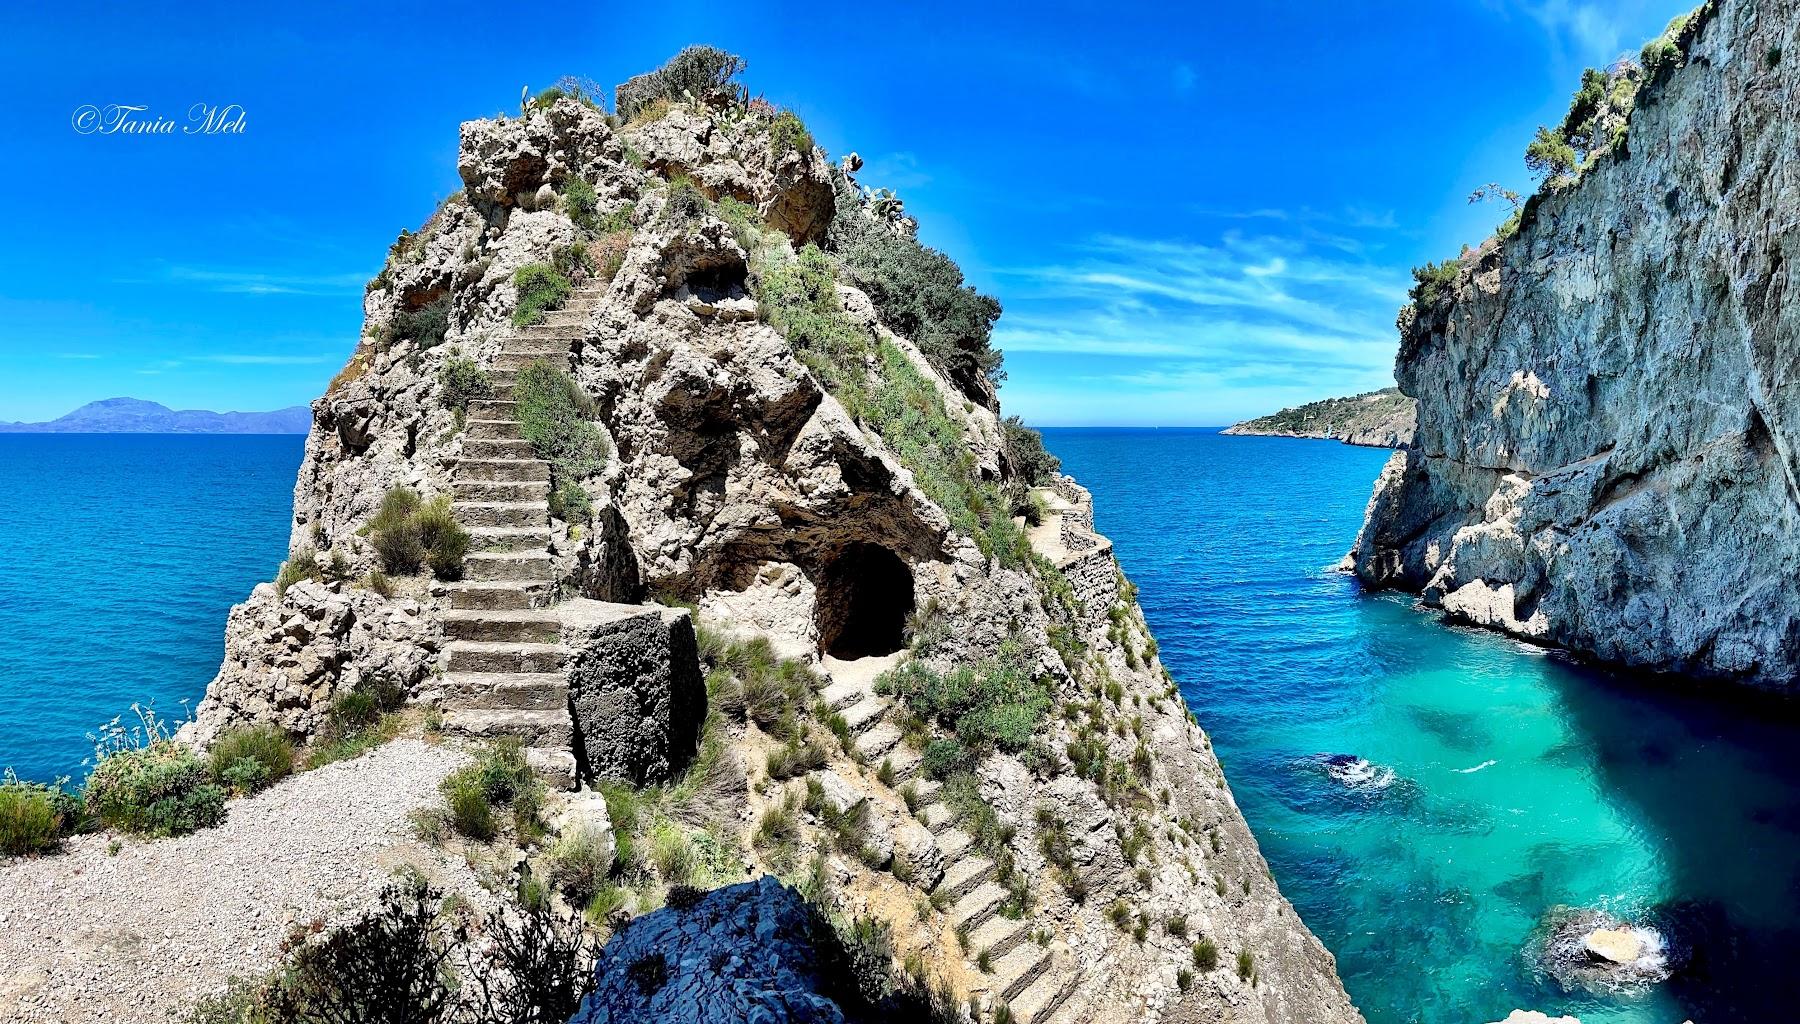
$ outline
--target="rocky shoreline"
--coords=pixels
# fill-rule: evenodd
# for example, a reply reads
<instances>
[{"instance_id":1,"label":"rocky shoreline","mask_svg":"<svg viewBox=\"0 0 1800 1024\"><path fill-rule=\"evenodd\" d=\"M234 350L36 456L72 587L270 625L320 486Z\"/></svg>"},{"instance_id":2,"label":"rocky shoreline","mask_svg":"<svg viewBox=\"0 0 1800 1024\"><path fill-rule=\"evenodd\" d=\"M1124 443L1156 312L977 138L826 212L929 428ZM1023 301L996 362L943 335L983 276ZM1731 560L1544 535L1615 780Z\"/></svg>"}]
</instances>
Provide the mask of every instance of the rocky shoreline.
<instances>
[{"instance_id":1,"label":"rocky shoreline","mask_svg":"<svg viewBox=\"0 0 1800 1024\"><path fill-rule=\"evenodd\" d=\"M1387 448L1400 448L1412 445L1416 426L1416 411L1413 401L1395 387L1353 396L1328 399L1282 410L1278 413L1241 422L1225 429L1222 434L1237 436L1272 436L1332 440L1356 446Z\"/></svg>"}]
</instances>

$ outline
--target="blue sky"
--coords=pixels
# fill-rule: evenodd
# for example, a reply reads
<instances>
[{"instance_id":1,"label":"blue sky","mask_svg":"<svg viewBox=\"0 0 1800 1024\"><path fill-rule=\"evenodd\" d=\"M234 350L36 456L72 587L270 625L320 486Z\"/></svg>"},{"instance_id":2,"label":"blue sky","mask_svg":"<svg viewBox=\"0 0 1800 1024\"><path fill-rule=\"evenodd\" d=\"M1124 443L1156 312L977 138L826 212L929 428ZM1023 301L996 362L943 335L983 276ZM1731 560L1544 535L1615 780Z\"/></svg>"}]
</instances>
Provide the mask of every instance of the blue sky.
<instances>
[{"instance_id":1,"label":"blue sky","mask_svg":"<svg viewBox=\"0 0 1800 1024\"><path fill-rule=\"evenodd\" d=\"M13 190L0 257L0 420L52 418L88 400L126 394L184 408L265 409L311 401L346 358L359 332L361 291L400 228L417 226L457 181L457 124L515 108L520 91L574 72L610 84L656 65L688 42L708 42L745 55L749 90L796 109L829 152L864 155L863 184L898 188L930 243L946 250L1007 307L995 337L1007 354L1006 408L1040 425L1216 425L1292 403L1391 384L1395 315L1412 266L1480 240L1505 213L1465 201L1484 182L1529 185L1520 155L1536 124L1559 121L1583 66L1603 64L1657 33L1688 1L1296 2L1170 10L1168 5L756 4L388 5L376 14L354 6L193 6L184 13L64 2L8 12L0 38ZM212 137L80 135L70 121L81 105L136 104L178 119L195 103L242 104L246 132Z\"/></svg>"}]
</instances>

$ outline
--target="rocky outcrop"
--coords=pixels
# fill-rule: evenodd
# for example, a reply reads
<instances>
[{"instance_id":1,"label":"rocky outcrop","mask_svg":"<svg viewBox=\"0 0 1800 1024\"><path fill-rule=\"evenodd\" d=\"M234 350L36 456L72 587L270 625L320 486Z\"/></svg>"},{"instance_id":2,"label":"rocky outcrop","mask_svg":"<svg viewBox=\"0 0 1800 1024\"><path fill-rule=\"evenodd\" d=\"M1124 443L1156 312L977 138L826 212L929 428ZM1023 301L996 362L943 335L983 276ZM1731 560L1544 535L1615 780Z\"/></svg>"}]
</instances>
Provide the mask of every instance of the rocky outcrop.
<instances>
[{"instance_id":1,"label":"rocky outcrop","mask_svg":"<svg viewBox=\"0 0 1800 1024\"><path fill-rule=\"evenodd\" d=\"M335 697L363 688L389 688L399 697L412 696L428 683L442 643L441 627L419 602L408 599L389 600L369 591L336 584L300 582L279 593L273 584L259 584L247 601L233 608L227 621L224 662L196 710L193 723L184 729L184 737L204 745L224 729L240 724L273 723L293 735L311 735L321 727Z\"/></svg>"},{"instance_id":2,"label":"rocky outcrop","mask_svg":"<svg viewBox=\"0 0 1800 1024\"><path fill-rule=\"evenodd\" d=\"M1278 436L1338 440L1351 445L1391 448L1405 447L1412 443L1416 426L1416 402L1395 387L1348 397L1328 399L1282 410L1274 414L1237 423L1222 432L1227 435Z\"/></svg>"},{"instance_id":3,"label":"rocky outcrop","mask_svg":"<svg viewBox=\"0 0 1800 1024\"><path fill-rule=\"evenodd\" d=\"M714 890L691 907L670 907L640 918L606 947L596 969L597 985L570 1024L611 1024L655 1020L680 1020L687 1024L737 1024L748 1021L806 1024L856 1024L871 1018L847 1015L839 998L846 979L829 975L844 970L842 949L833 949L834 937L798 893L765 875L762 879Z\"/></svg>"},{"instance_id":4,"label":"rocky outcrop","mask_svg":"<svg viewBox=\"0 0 1800 1024\"><path fill-rule=\"evenodd\" d=\"M441 678L413 692L439 704L446 741L514 735L546 775L549 754L579 751L588 781L652 782L680 772L704 727L705 776L664 787L681 808L655 817L658 841L676 854L692 830L714 880L814 864L831 914L884 921L896 944L990 1020L1007 1008L1021 1024L1191 1019L1342 1024L1359 1021L1324 950L1277 891L1206 738L1160 664L1134 594L1093 522L1092 497L1071 478L1035 492L1049 513L1029 531L1008 515L1028 489L1008 454L996 401L974 400L834 267L827 228L835 217L887 216L882 238L913 244L896 199L869 196L757 103L681 101L622 125L567 97L518 117L465 125L459 167L466 186L417 234L404 235L366 297L366 342L319 403L297 489L293 547L314 547L337 574L364 574L376 560L364 527L391 486L448 496L476 543L457 582L404 581L407 598L365 600L411 605L442 634ZM940 675L1003 665L1034 694L996 724L1029 732L1029 742L976 742L943 783L926 768L928 741L951 741L949 726L918 720L876 681L909 659ZM538 359L567 371L605 466L576 480L529 440L513 381ZM758 638L793 659L737 702L781 706L770 716L706 707L690 612L696 608L713 650ZM513 327L518 267L552 260L575 240L606 256L540 324ZM440 376L451 358L470 358L498 387L456 410ZM793 863L783 867L753 842L757 821L777 808L792 816ZM810 259L806 318L778 329L770 296ZM676 916L664 930L647 915L612 940L648 950L701 925ZM248 677L288 655L260 633L238 657ZM416 312L447 309L442 340L412 337ZM729 974L693 983L724 987L721 1006L761 983ZM1215 941L1223 966L1195 973L1192 941ZM593 186L593 205L576 224L568 194L577 179ZM606 990L634 1010L657 997L641 986ZM775 972L736 937L737 970ZM774 771L790 742L804 765ZM669 947L671 978L689 952ZM773 923L754 942L784 938ZM598 998L589 1015L619 1012Z\"/></svg>"},{"instance_id":5,"label":"rocky outcrop","mask_svg":"<svg viewBox=\"0 0 1800 1024\"><path fill-rule=\"evenodd\" d=\"M1800 204L1791 182L1800 163L1800 138L1788 113L1800 87L1800 64L1793 61L1800 12L1795 3L1721 3L1702 8L1682 38L1683 66L1658 71L1642 85L1625 135L1572 185L1534 196L1515 235L1467 255L1447 292L1405 317L1396 373L1402 391L1419 401L1415 447L1396 454L1380 477L1351 557L1357 575L1371 586L1410 589L1455 617L1614 663L1788 690L1800 672L1800 596L1791 584L1800 568L1800 398L1786 384L1800 369L1800 307L1786 299L1796 280L1788 227Z\"/></svg>"},{"instance_id":6,"label":"rocky outcrop","mask_svg":"<svg viewBox=\"0 0 1800 1024\"><path fill-rule=\"evenodd\" d=\"M642 784L665 781L692 756L706 712L706 694L698 663L691 617L686 609L612 604L578 599L559 605L563 643L569 652L566 664L570 709L574 717L576 753L588 777Z\"/></svg>"}]
</instances>

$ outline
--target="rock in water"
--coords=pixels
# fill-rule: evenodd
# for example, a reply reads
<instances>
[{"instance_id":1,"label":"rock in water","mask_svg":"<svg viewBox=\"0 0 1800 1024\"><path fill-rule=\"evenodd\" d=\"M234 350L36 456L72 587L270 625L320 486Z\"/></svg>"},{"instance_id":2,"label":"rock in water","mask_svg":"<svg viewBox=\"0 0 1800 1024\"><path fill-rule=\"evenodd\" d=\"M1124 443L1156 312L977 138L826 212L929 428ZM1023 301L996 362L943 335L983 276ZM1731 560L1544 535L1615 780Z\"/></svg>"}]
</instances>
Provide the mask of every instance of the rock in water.
<instances>
[{"instance_id":1,"label":"rock in water","mask_svg":"<svg viewBox=\"0 0 1800 1024\"><path fill-rule=\"evenodd\" d=\"M1643 944L1631 930L1626 928L1597 929L1587 934L1583 940L1583 945L1589 954L1600 959L1621 965L1635 963L1643 953Z\"/></svg>"},{"instance_id":2,"label":"rock in water","mask_svg":"<svg viewBox=\"0 0 1800 1024\"><path fill-rule=\"evenodd\" d=\"M1514 235L1490 239L1453 265L1453 278L1403 311L1396 375L1401 391L1418 401L1414 448L1396 454L1381 475L1353 551L1355 572L1368 585L1409 590L1461 620L1579 651L1603 661L1790 690L1800 678L1800 590L1788 584L1800 571L1800 519L1793 515L1800 440L1800 392L1786 385L1800 361L1800 307L1789 292L1793 263L1774 239L1800 212L1795 192L1772 185L1800 162L1800 136L1786 105L1800 87L1800 61L1771 59L1793 45L1796 8L1784 4L1705 4L1666 39L1678 57L1643 77L1615 152L1593 160L1569 187L1544 189L1527 204Z\"/></svg>"}]
</instances>

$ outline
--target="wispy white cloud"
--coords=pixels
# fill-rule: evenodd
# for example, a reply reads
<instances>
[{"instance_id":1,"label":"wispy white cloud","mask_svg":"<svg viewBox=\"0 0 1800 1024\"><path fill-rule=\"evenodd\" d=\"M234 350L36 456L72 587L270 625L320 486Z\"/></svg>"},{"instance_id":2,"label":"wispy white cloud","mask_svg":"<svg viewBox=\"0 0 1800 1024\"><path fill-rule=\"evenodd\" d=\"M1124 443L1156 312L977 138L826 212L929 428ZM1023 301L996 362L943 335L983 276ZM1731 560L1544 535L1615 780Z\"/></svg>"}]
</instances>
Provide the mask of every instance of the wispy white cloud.
<instances>
[{"instance_id":1,"label":"wispy white cloud","mask_svg":"<svg viewBox=\"0 0 1800 1024\"><path fill-rule=\"evenodd\" d=\"M97 360L101 358L99 354L80 352L67 352L63 353L55 353L54 358L69 360Z\"/></svg>"},{"instance_id":2,"label":"wispy white cloud","mask_svg":"<svg viewBox=\"0 0 1800 1024\"><path fill-rule=\"evenodd\" d=\"M886 188L901 191L924 186L933 180L932 175L924 171L917 155L908 151L901 151L865 158L865 169L858 174L858 180L871 187Z\"/></svg>"},{"instance_id":3,"label":"wispy white cloud","mask_svg":"<svg viewBox=\"0 0 1800 1024\"><path fill-rule=\"evenodd\" d=\"M202 361L233 365L310 365L331 362L335 357L324 355L228 354L204 355L196 358Z\"/></svg>"},{"instance_id":4,"label":"wispy white cloud","mask_svg":"<svg viewBox=\"0 0 1800 1024\"><path fill-rule=\"evenodd\" d=\"M307 273L275 272L238 268L222 268L179 265L164 265L160 277L166 281L195 285L214 292L259 295L333 295L360 293L366 282L366 276L359 273Z\"/></svg>"},{"instance_id":5,"label":"wispy white cloud","mask_svg":"<svg viewBox=\"0 0 1800 1024\"><path fill-rule=\"evenodd\" d=\"M1008 311L996 328L995 343L1007 352L1081 357L1072 376L1017 392L1048 423L1076 392L1111 397L1113 421L1124 422L1151 409L1172 423L1203 401L1220 410L1280 399L1284 404L1391 384L1395 311L1406 299L1407 272L1293 231L1292 218L1267 217L1288 235L1227 230L1213 242L1103 236L1070 248L1059 261L1004 270Z\"/></svg>"},{"instance_id":6,"label":"wispy white cloud","mask_svg":"<svg viewBox=\"0 0 1800 1024\"><path fill-rule=\"evenodd\" d=\"M1528 3L1524 5L1525 12L1550 32L1554 40L1572 46L1577 55L1590 61L1607 59L1618 54L1625 41L1625 27L1618 4L1606 5L1568 0L1544 0L1540 3Z\"/></svg>"}]
</instances>

